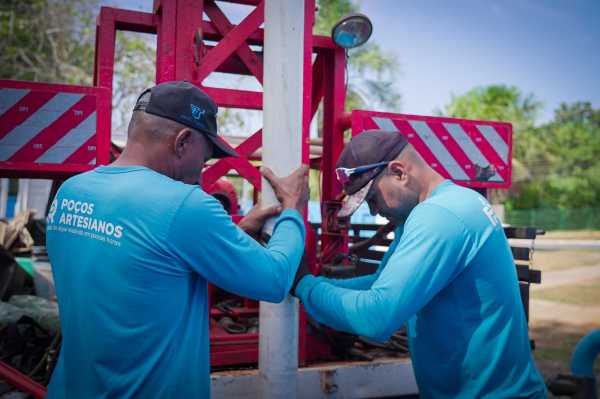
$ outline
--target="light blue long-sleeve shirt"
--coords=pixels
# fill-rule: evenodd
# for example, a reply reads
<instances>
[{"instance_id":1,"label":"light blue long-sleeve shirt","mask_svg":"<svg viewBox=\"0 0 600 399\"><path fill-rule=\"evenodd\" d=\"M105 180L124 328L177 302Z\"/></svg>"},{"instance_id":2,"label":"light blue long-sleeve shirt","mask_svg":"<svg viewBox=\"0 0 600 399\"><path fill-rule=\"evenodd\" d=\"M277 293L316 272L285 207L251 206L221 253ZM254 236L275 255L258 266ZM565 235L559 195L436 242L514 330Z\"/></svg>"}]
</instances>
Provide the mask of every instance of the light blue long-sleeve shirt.
<instances>
[{"instance_id":1,"label":"light blue long-sleeve shirt","mask_svg":"<svg viewBox=\"0 0 600 399\"><path fill-rule=\"evenodd\" d=\"M63 184L50 209L47 228L47 245L53 271L59 305L63 342L58 364L53 374L48 393L48 398L208 398L210 394L209 371L209 319L207 299L207 281L230 292L254 299L278 302L286 297L304 250L305 231L301 215L291 208L283 211L276 224L273 235L265 249L233 224L219 202L196 186L181 183L143 167L99 167L93 171L73 177Z\"/></svg>"},{"instance_id":2,"label":"light blue long-sleeve shirt","mask_svg":"<svg viewBox=\"0 0 600 399\"><path fill-rule=\"evenodd\" d=\"M307 276L300 281L296 291L309 314L318 321L337 329L383 341L408 321L411 358L421 397L428 398L488 398L546 397L544 383L534 364L530 349L525 316L512 255L500 222L485 199L473 191L445 181L436 187L428 198L414 208L403 227L396 230L396 236L375 275L346 280Z\"/></svg>"}]
</instances>

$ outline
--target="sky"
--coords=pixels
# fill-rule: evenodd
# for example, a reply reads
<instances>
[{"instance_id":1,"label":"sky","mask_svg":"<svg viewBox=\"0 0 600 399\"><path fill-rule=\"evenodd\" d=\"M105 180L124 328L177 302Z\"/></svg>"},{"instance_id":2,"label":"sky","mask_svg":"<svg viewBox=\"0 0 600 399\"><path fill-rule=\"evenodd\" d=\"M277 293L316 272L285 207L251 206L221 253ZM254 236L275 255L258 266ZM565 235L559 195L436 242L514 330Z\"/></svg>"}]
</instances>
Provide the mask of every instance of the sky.
<instances>
[{"instance_id":1,"label":"sky","mask_svg":"<svg viewBox=\"0 0 600 399\"><path fill-rule=\"evenodd\" d=\"M542 123L552 118L554 109L562 102L589 101L596 107L600 107L600 0L363 0L355 3L373 21L374 31L370 41L378 44L384 52L395 56L400 66L398 75L394 82L395 88L402 96L400 112L427 115L449 103L453 95L460 95L475 87L496 84L515 85L526 95L531 94L544 104L536 122ZM152 0L102 0L103 4L147 11L151 11ZM244 6L224 6L225 11L234 23L240 20L250 9Z\"/></svg>"}]
</instances>

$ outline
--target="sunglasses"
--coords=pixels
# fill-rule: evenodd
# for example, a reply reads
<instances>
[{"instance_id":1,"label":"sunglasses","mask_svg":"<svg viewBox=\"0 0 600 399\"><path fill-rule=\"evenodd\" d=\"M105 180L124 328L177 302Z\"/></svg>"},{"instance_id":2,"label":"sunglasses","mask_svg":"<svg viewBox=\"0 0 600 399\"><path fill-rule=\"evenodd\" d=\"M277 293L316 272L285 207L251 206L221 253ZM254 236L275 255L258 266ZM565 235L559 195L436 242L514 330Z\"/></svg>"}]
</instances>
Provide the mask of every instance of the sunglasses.
<instances>
[{"instance_id":1,"label":"sunglasses","mask_svg":"<svg viewBox=\"0 0 600 399\"><path fill-rule=\"evenodd\" d=\"M344 185L349 182L352 175L363 173L389 164L389 161L382 162L360 166L353 168L344 168L342 167L336 168L336 175L339 182Z\"/></svg>"}]
</instances>

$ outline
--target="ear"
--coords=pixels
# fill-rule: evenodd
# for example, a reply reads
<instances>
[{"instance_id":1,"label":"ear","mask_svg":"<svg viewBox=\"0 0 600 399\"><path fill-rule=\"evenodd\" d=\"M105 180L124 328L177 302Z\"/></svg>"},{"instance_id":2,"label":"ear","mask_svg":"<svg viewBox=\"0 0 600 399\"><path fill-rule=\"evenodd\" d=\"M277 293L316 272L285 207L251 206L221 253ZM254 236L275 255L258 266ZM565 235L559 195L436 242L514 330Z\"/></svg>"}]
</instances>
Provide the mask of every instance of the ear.
<instances>
[{"instance_id":1,"label":"ear","mask_svg":"<svg viewBox=\"0 0 600 399\"><path fill-rule=\"evenodd\" d=\"M190 142L192 138L191 136L192 132L189 128L185 128L176 133L175 138L173 143L175 155L180 159L183 155L187 146L189 146Z\"/></svg>"},{"instance_id":2,"label":"ear","mask_svg":"<svg viewBox=\"0 0 600 399\"><path fill-rule=\"evenodd\" d=\"M388 165L388 169L390 173L401 180L405 180L408 176L407 172L408 172L406 163L402 161L398 160L392 160Z\"/></svg>"}]
</instances>

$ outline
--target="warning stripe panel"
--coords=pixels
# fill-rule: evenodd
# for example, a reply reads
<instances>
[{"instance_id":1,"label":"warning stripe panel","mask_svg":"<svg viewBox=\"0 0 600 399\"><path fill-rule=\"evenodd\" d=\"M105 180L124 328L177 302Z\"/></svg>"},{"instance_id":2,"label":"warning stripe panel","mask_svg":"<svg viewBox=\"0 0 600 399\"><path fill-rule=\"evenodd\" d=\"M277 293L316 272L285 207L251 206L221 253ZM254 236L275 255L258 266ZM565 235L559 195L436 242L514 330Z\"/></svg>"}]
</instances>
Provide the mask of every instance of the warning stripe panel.
<instances>
[{"instance_id":1,"label":"warning stripe panel","mask_svg":"<svg viewBox=\"0 0 600 399\"><path fill-rule=\"evenodd\" d=\"M55 121L41 131L33 138L19 149L9 160L13 162L33 162L44 153L57 143L65 133L71 131L91 114L96 110L96 100L94 96L87 95L71 107L65 112ZM95 125L93 129L95 132Z\"/></svg>"},{"instance_id":2,"label":"warning stripe panel","mask_svg":"<svg viewBox=\"0 0 600 399\"><path fill-rule=\"evenodd\" d=\"M497 173L506 181L508 178L508 165L504 163L504 160L499 156L497 151L487 142L485 138L480 131L474 124L463 126L473 139L473 141L475 144L486 157L494 168Z\"/></svg>"},{"instance_id":3,"label":"warning stripe panel","mask_svg":"<svg viewBox=\"0 0 600 399\"><path fill-rule=\"evenodd\" d=\"M0 100L5 105L4 110L0 116L0 140L24 121L52 98L57 93L47 92L30 92L29 90L3 89L0 92ZM20 94L24 94L20 98L9 107L7 106Z\"/></svg>"},{"instance_id":4,"label":"warning stripe panel","mask_svg":"<svg viewBox=\"0 0 600 399\"><path fill-rule=\"evenodd\" d=\"M10 177L19 175L43 178L61 178L92 169L97 164L106 164L110 159L110 90L100 87L95 87L6 80L0 80L0 177Z\"/></svg>"},{"instance_id":5,"label":"warning stripe panel","mask_svg":"<svg viewBox=\"0 0 600 399\"><path fill-rule=\"evenodd\" d=\"M5 89L0 89L0 115L4 114L7 111L11 108L25 96L30 92L26 89L3 88Z\"/></svg>"},{"instance_id":6,"label":"warning stripe panel","mask_svg":"<svg viewBox=\"0 0 600 399\"><path fill-rule=\"evenodd\" d=\"M465 184L480 187L506 187L510 185L511 171L511 138L512 130L509 123L477 121L453 118L395 114L364 111L353 111L352 116L353 135L368 129L379 129L397 131L404 135L430 166L446 177Z\"/></svg>"},{"instance_id":7,"label":"warning stripe panel","mask_svg":"<svg viewBox=\"0 0 600 399\"><path fill-rule=\"evenodd\" d=\"M403 134L415 149L425 160L430 166L443 175L448 176L451 174L446 169L436 158L411 125L405 120L374 117L372 118L379 127L381 129L393 131L398 131Z\"/></svg>"},{"instance_id":8,"label":"warning stripe panel","mask_svg":"<svg viewBox=\"0 0 600 399\"><path fill-rule=\"evenodd\" d=\"M27 143L44 129L60 118L62 114L82 98L83 94L71 93L58 93L42 106L22 123L17 126L5 135L0 141L0 161L5 161L12 157L21 147Z\"/></svg>"},{"instance_id":9,"label":"warning stripe panel","mask_svg":"<svg viewBox=\"0 0 600 399\"><path fill-rule=\"evenodd\" d=\"M96 112L93 112L83 121L77 126L72 129L47 151L36 160L37 163L62 163L81 147L95 134L96 128Z\"/></svg>"},{"instance_id":10,"label":"warning stripe panel","mask_svg":"<svg viewBox=\"0 0 600 399\"><path fill-rule=\"evenodd\" d=\"M428 125L438 138L443 145L448 151L449 155L455 159L457 164L464 172L467 176L466 180L472 180L476 178L476 169L470 160L458 144L441 123L438 122L434 123L429 123Z\"/></svg>"},{"instance_id":11,"label":"warning stripe panel","mask_svg":"<svg viewBox=\"0 0 600 399\"><path fill-rule=\"evenodd\" d=\"M63 161L69 163L75 163L88 164L95 165L96 145L96 137L97 136L93 135L86 140L78 149L69 155L70 156Z\"/></svg>"},{"instance_id":12,"label":"warning stripe panel","mask_svg":"<svg viewBox=\"0 0 600 399\"><path fill-rule=\"evenodd\" d=\"M491 163L483 154L473 141L470 135L468 135L460 124L454 123L444 122L443 125L450 134L456 143L469 159L473 165L475 170L483 170L491 167ZM503 182L503 179L496 170L490 180L491 181Z\"/></svg>"},{"instance_id":13,"label":"warning stripe panel","mask_svg":"<svg viewBox=\"0 0 600 399\"><path fill-rule=\"evenodd\" d=\"M509 163L508 162L508 147L506 143L500 136L496 130L492 126L486 125L477 125L477 128L486 139L491 146L494 150L500 157L505 164Z\"/></svg>"},{"instance_id":14,"label":"warning stripe panel","mask_svg":"<svg viewBox=\"0 0 600 399\"><path fill-rule=\"evenodd\" d=\"M409 122L421 139L430 150L438 161L440 162L449 173L452 179L465 181L469 180L469 176L467 175L447 149L441 142L426 122L420 121L409 121Z\"/></svg>"}]
</instances>

